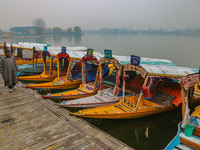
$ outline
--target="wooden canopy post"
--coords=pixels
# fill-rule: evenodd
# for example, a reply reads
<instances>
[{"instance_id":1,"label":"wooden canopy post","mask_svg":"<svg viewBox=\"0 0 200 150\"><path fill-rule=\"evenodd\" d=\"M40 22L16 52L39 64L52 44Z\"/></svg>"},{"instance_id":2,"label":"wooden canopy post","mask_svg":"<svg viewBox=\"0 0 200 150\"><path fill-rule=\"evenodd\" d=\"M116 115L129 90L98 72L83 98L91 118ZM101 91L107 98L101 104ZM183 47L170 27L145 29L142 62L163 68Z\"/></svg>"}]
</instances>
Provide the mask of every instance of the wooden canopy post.
<instances>
[{"instance_id":1,"label":"wooden canopy post","mask_svg":"<svg viewBox=\"0 0 200 150\"><path fill-rule=\"evenodd\" d=\"M46 61L46 55L44 56L45 58L45 61L43 61L44 69L45 74L46 76L47 72L46 64L47 66ZM44 58L43 58L43 59L44 59Z\"/></svg>"},{"instance_id":2,"label":"wooden canopy post","mask_svg":"<svg viewBox=\"0 0 200 150\"><path fill-rule=\"evenodd\" d=\"M60 61L61 60L57 59L57 75L59 79L60 77L60 73L59 75L60 69Z\"/></svg>"},{"instance_id":3,"label":"wooden canopy post","mask_svg":"<svg viewBox=\"0 0 200 150\"><path fill-rule=\"evenodd\" d=\"M137 102L135 111L137 111L137 110L139 106L139 104L141 100L142 95L142 91L141 90L138 101ZM149 77L149 75L148 73L143 84L143 87L146 85Z\"/></svg>"},{"instance_id":4,"label":"wooden canopy post","mask_svg":"<svg viewBox=\"0 0 200 150\"><path fill-rule=\"evenodd\" d=\"M182 107L182 119L184 119L186 107L185 102L185 98L184 89L182 83L180 83L181 89L181 93Z\"/></svg>"},{"instance_id":5,"label":"wooden canopy post","mask_svg":"<svg viewBox=\"0 0 200 150\"><path fill-rule=\"evenodd\" d=\"M99 65L98 65L96 74L94 87L93 92L96 88L98 91L97 84L99 76L99 70L100 72L99 67L100 69Z\"/></svg>"},{"instance_id":6,"label":"wooden canopy post","mask_svg":"<svg viewBox=\"0 0 200 150\"><path fill-rule=\"evenodd\" d=\"M69 72L71 64L72 59L70 57L70 62L69 60L68 65L67 72L65 80L67 81L68 79ZM64 58L67 59L69 58Z\"/></svg>"},{"instance_id":7,"label":"wooden canopy post","mask_svg":"<svg viewBox=\"0 0 200 150\"><path fill-rule=\"evenodd\" d=\"M125 80L123 80L123 97L122 104L124 104L125 94ZM123 73L123 77L125 77L125 70Z\"/></svg>"},{"instance_id":8,"label":"wooden canopy post","mask_svg":"<svg viewBox=\"0 0 200 150\"><path fill-rule=\"evenodd\" d=\"M51 75L52 62L53 61L52 57L53 59L53 56L50 56L50 62L49 71L49 75Z\"/></svg>"},{"instance_id":9,"label":"wooden canopy post","mask_svg":"<svg viewBox=\"0 0 200 150\"><path fill-rule=\"evenodd\" d=\"M99 74L101 81L99 82L104 82L102 80L102 65L100 63L99 67L100 66L99 70ZM102 89L100 87L100 95L102 95ZM103 83L99 83L101 84ZM102 85L102 86L103 86L104 85Z\"/></svg>"},{"instance_id":10,"label":"wooden canopy post","mask_svg":"<svg viewBox=\"0 0 200 150\"><path fill-rule=\"evenodd\" d=\"M6 55L7 47L6 46L6 42L4 40L4 57Z\"/></svg>"},{"instance_id":11,"label":"wooden canopy post","mask_svg":"<svg viewBox=\"0 0 200 150\"><path fill-rule=\"evenodd\" d=\"M36 65L35 65L37 69L37 64L38 56L38 52L36 51L37 56L36 59Z\"/></svg>"},{"instance_id":12,"label":"wooden canopy post","mask_svg":"<svg viewBox=\"0 0 200 150\"><path fill-rule=\"evenodd\" d=\"M117 72L117 75L120 79L119 75L122 69L122 64ZM116 89L117 87L115 83L115 85L113 95L113 101L116 93Z\"/></svg>"},{"instance_id":13,"label":"wooden canopy post","mask_svg":"<svg viewBox=\"0 0 200 150\"><path fill-rule=\"evenodd\" d=\"M33 69L34 67L34 46L33 48Z\"/></svg>"},{"instance_id":14,"label":"wooden canopy post","mask_svg":"<svg viewBox=\"0 0 200 150\"><path fill-rule=\"evenodd\" d=\"M12 55L15 59L15 48L13 46L13 50Z\"/></svg>"}]
</instances>

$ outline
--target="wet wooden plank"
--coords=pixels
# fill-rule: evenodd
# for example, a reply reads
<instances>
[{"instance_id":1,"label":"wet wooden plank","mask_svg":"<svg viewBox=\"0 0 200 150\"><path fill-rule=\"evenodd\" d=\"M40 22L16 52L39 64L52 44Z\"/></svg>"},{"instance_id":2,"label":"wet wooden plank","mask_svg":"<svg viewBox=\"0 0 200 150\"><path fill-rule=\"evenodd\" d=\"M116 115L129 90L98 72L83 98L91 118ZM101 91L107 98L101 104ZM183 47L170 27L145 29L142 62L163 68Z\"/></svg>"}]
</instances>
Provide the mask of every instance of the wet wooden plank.
<instances>
[{"instance_id":1,"label":"wet wooden plank","mask_svg":"<svg viewBox=\"0 0 200 150\"><path fill-rule=\"evenodd\" d=\"M20 83L18 84L18 88L11 93L9 93L7 87L4 87L2 80L0 77L0 142L0 149L46 149L50 150L79 149L93 149L97 150L104 149L133 149L128 146L107 134L100 130L94 127L82 119L77 118L74 116L70 116L68 110L56 106L54 102L50 100L41 98L39 94L34 91L30 89L25 89L21 87L23 85Z\"/></svg>"}]
</instances>

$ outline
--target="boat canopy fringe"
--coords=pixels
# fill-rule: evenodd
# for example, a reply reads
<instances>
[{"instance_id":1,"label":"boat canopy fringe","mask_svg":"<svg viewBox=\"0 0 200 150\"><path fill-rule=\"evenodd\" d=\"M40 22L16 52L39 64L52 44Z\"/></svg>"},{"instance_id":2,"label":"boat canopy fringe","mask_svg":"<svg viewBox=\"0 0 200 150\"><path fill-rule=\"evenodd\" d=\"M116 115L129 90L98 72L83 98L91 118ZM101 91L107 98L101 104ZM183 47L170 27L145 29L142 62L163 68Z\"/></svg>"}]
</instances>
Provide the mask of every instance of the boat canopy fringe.
<instances>
[{"instance_id":1,"label":"boat canopy fringe","mask_svg":"<svg viewBox=\"0 0 200 150\"><path fill-rule=\"evenodd\" d=\"M120 77L121 77L123 72L121 71L123 70L122 67L121 63L116 59L114 57L112 58L106 58L104 57L100 59L99 63L101 70L100 68L100 72L103 72L103 65L106 63L110 63L114 65L118 70L116 76L116 80L114 93L113 95L117 94L118 96L119 94L119 92L120 88L119 89L120 81ZM103 88L103 80L101 74L100 76L100 89L102 92Z\"/></svg>"},{"instance_id":2,"label":"boat canopy fringe","mask_svg":"<svg viewBox=\"0 0 200 150\"><path fill-rule=\"evenodd\" d=\"M67 60L69 61L70 60L70 56L66 53L59 53L57 56L58 59L65 58L69 59Z\"/></svg>"},{"instance_id":3,"label":"boat canopy fringe","mask_svg":"<svg viewBox=\"0 0 200 150\"><path fill-rule=\"evenodd\" d=\"M200 74L194 74L192 75L191 75L181 78L181 82L182 90L181 88L182 101L183 99L182 104L183 102L182 108L183 106L182 110L183 120L182 127L186 126L184 125L190 122L190 113L189 115L190 110L188 104L188 92L191 86L192 88L195 84L200 83Z\"/></svg>"},{"instance_id":4,"label":"boat canopy fringe","mask_svg":"<svg viewBox=\"0 0 200 150\"><path fill-rule=\"evenodd\" d=\"M124 66L124 71L136 71L139 75L140 73L142 77L145 78L148 73L149 75L149 77L163 78L167 78L176 79L176 80L180 78L189 75L187 74L191 74L195 73L192 69L184 67L171 66L157 65L152 65L142 64L138 66L134 65L130 63L125 65Z\"/></svg>"},{"instance_id":5,"label":"boat canopy fringe","mask_svg":"<svg viewBox=\"0 0 200 150\"><path fill-rule=\"evenodd\" d=\"M95 60L98 66L99 66L99 63L98 59L92 54L88 54L84 56L83 57L81 61L82 65L82 82L83 86L85 84L87 84L87 80L86 69L86 61L89 60ZM99 67L97 69L95 81L94 85L94 89L96 89L99 75Z\"/></svg>"}]
</instances>

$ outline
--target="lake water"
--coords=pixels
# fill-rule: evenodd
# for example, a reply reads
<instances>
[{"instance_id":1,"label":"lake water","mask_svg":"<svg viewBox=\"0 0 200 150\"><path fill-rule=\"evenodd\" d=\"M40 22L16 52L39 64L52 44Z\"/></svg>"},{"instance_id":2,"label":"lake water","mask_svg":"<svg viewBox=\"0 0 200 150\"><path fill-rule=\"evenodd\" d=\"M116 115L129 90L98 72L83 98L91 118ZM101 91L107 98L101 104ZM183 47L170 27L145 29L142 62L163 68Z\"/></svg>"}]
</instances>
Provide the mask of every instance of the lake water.
<instances>
[{"instance_id":1,"label":"lake water","mask_svg":"<svg viewBox=\"0 0 200 150\"><path fill-rule=\"evenodd\" d=\"M105 35L91 34L87 34L77 38L73 37L62 37L40 38L14 39L14 42L20 41L45 43L53 45L68 46L85 46L89 48L93 48L96 51L103 52L104 49L109 49L113 50L113 54L120 55L126 55L128 56L132 54L144 57L161 58L169 59L179 66L192 67L198 68L200 65L200 36L184 35L186 36L180 35Z\"/></svg>"},{"instance_id":2,"label":"lake water","mask_svg":"<svg viewBox=\"0 0 200 150\"><path fill-rule=\"evenodd\" d=\"M85 35L79 38L69 37L62 37L30 39L31 38L23 39L14 39L13 43L18 41L31 42L38 42L45 43L53 45L76 46L85 46L89 48L94 48L96 51L103 52L104 49L109 49L113 50L113 54L120 55L126 55L128 56L132 54L145 57L160 58L164 58L173 61L176 65L181 66L197 68L200 66L200 36L186 36L164 35L160 36L156 35L100 35L88 34L90 35ZM181 109L179 109L169 112L153 116L143 118L139 119L125 120L115 120L93 119L85 119L90 123L127 144L134 148L138 150L156 150L163 149L170 141L176 134L177 130L177 126L181 119ZM149 137L147 140L145 137L145 131L148 126L149 133ZM75 109L69 109L72 111L76 111Z\"/></svg>"}]
</instances>

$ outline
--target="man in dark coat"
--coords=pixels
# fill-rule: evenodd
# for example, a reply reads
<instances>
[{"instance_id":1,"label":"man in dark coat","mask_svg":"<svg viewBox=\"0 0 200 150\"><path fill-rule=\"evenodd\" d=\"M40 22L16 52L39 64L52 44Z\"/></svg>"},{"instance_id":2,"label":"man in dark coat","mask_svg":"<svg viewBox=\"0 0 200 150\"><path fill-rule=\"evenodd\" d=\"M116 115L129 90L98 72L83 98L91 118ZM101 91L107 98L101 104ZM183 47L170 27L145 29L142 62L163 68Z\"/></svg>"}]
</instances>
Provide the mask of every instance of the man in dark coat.
<instances>
[{"instance_id":1,"label":"man in dark coat","mask_svg":"<svg viewBox=\"0 0 200 150\"><path fill-rule=\"evenodd\" d=\"M12 88L14 87L17 82L17 77L16 79L17 73L18 71L19 73L19 69L15 60L10 54L10 52L8 49L6 52L6 55L1 58L1 70L2 76L4 80L5 86L8 86L9 90L9 92L12 92Z\"/></svg>"}]
</instances>

